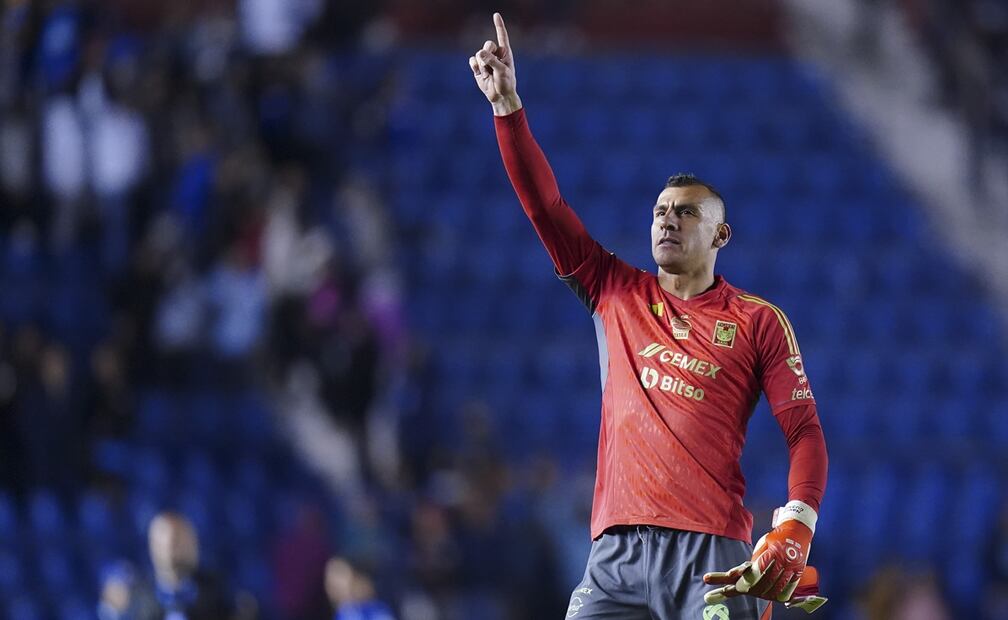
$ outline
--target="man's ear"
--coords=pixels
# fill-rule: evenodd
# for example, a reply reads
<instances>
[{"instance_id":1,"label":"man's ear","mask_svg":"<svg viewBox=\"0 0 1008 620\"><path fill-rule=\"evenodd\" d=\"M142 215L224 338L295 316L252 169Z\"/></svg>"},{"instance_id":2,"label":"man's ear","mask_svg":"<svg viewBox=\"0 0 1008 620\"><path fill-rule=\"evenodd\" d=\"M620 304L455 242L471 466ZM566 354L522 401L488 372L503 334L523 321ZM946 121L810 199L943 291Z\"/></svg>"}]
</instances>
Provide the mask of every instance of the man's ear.
<instances>
[{"instance_id":1,"label":"man's ear","mask_svg":"<svg viewBox=\"0 0 1008 620\"><path fill-rule=\"evenodd\" d=\"M712 245L715 248L719 249L727 245L730 240L732 233L730 226L726 223L722 223L718 225Z\"/></svg>"}]
</instances>

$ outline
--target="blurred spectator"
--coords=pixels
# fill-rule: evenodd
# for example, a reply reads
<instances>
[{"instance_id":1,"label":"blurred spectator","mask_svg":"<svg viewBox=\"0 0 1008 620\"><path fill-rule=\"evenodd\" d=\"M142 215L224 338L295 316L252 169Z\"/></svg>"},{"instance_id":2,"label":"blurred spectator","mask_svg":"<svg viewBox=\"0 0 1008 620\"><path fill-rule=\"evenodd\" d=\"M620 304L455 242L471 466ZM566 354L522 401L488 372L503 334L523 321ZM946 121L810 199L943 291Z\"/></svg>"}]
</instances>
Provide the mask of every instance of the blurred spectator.
<instances>
[{"instance_id":1,"label":"blurred spectator","mask_svg":"<svg viewBox=\"0 0 1008 620\"><path fill-rule=\"evenodd\" d=\"M897 567L891 566L878 571L870 581L862 598L862 610L866 620L951 620L950 612L933 574L927 571L907 572Z\"/></svg>"},{"instance_id":2,"label":"blurred spectator","mask_svg":"<svg viewBox=\"0 0 1008 620\"><path fill-rule=\"evenodd\" d=\"M97 611L98 620L129 620L133 617L131 607L132 603L132 592L136 584L136 576L134 568L128 561L117 561L108 566L102 571L100 591L100 598Z\"/></svg>"},{"instance_id":3,"label":"blurred spectator","mask_svg":"<svg viewBox=\"0 0 1008 620\"><path fill-rule=\"evenodd\" d=\"M360 567L356 566L346 559L338 556L329 559L325 567L325 588L330 602L335 612L334 620L394 620L391 609L377 598L375 588L370 576Z\"/></svg>"},{"instance_id":4,"label":"blurred spectator","mask_svg":"<svg viewBox=\"0 0 1008 620\"><path fill-rule=\"evenodd\" d=\"M239 0L238 9L244 43L253 54L268 55L278 55L290 51L299 41L304 31L318 17L324 6L323 0Z\"/></svg>"},{"instance_id":5,"label":"blurred spectator","mask_svg":"<svg viewBox=\"0 0 1008 620\"><path fill-rule=\"evenodd\" d=\"M225 252L208 276L206 290L210 320L210 339L215 355L224 363L235 370L241 370L231 365L242 363L248 359L262 339L265 327L266 311L266 294L264 280L247 247L235 241Z\"/></svg>"},{"instance_id":6,"label":"blurred spectator","mask_svg":"<svg viewBox=\"0 0 1008 620\"><path fill-rule=\"evenodd\" d=\"M79 439L83 434L84 421L79 405L79 396L75 391L67 350L57 343L42 341L31 327L19 331L19 341L22 384L18 391L17 418L20 438L26 460L27 479L32 485L46 487L58 491L68 498L77 487L83 467L82 444Z\"/></svg>"},{"instance_id":7,"label":"blurred spectator","mask_svg":"<svg viewBox=\"0 0 1008 620\"><path fill-rule=\"evenodd\" d=\"M199 544L193 524L184 516L171 512L161 512L152 519L148 533L149 551L154 573L153 584L140 585L133 591L130 616L139 620L156 620L176 618L185 618L189 620L225 620L236 617L236 607L234 599L226 590L218 577L200 568Z\"/></svg>"},{"instance_id":8,"label":"blurred spectator","mask_svg":"<svg viewBox=\"0 0 1008 620\"><path fill-rule=\"evenodd\" d=\"M25 481L21 469L23 457L17 429L16 408L16 397L18 386L18 374L14 364L12 363L9 337L4 325L0 322L0 454L6 455L0 461L0 484L4 488L20 492Z\"/></svg>"},{"instance_id":9,"label":"blurred spectator","mask_svg":"<svg viewBox=\"0 0 1008 620\"><path fill-rule=\"evenodd\" d=\"M0 217L0 229L6 230L19 215L30 215L31 209L29 204L35 171L35 144L31 120L22 110L9 110L0 121L0 196L4 201L5 207ZM42 221L36 221L37 226Z\"/></svg>"},{"instance_id":10,"label":"blurred spectator","mask_svg":"<svg viewBox=\"0 0 1008 620\"><path fill-rule=\"evenodd\" d=\"M161 375L169 385L184 386L192 369L196 364L204 334L207 313L204 283L198 278L185 258L179 257L169 263L165 272L165 291L159 300L155 318L154 335L157 349L161 355Z\"/></svg>"},{"instance_id":11,"label":"blurred spectator","mask_svg":"<svg viewBox=\"0 0 1008 620\"><path fill-rule=\"evenodd\" d=\"M115 338L108 338L97 346L90 356L90 388L86 405L87 437L92 441L87 444L94 445L103 440L121 440L129 436L135 422L131 390L129 386L125 345ZM102 471L92 471L92 480L103 486L117 487L116 480L107 478ZM94 463L94 457L89 462Z\"/></svg>"},{"instance_id":12,"label":"blurred spectator","mask_svg":"<svg viewBox=\"0 0 1008 620\"><path fill-rule=\"evenodd\" d=\"M306 228L304 224L305 217L304 196L306 180L303 169L292 167L285 170L274 185L267 202L267 217L262 242L263 265L271 297L278 298L309 295L317 286L323 275L325 267L334 254L333 242L321 226Z\"/></svg>"},{"instance_id":13,"label":"blurred spectator","mask_svg":"<svg viewBox=\"0 0 1008 620\"><path fill-rule=\"evenodd\" d=\"M980 204L985 205L988 189L987 166L992 154L1008 150L1008 70L1008 6L998 0L969 0L965 2L954 2L950 0L911 0L903 4L911 16L915 17L920 31L920 39L938 73L940 103L954 107L966 126L969 150L967 163L970 182Z\"/></svg>"},{"instance_id":14,"label":"blurred spectator","mask_svg":"<svg viewBox=\"0 0 1008 620\"><path fill-rule=\"evenodd\" d=\"M329 552L328 534L323 513L319 507L306 504L298 507L294 522L288 525L274 545L275 600L283 617L293 620L304 620L323 617L326 612L326 597L322 575Z\"/></svg>"},{"instance_id":15,"label":"blurred spectator","mask_svg":"<svg viewBox=\"0 0 1008 620\"><path fill-rule=\"evenodd\" d=\"M984 563L990 582L986 589L984 597L984 603L981 607L984 611L984 617L993 620L1001 618L1008 618L1008 502L1002 507L1000 517L997 521L995 530L991 536Z\"/></svg>"},{"instance_id":16,"label":"blurred spectator","mask_svg":"<svg viewBox=\"0 0 1008 620\"><path fill-rule=\"evenodd\" d=\"M411 542L412 556L410 560L410 567L414 579L421 588L424 596L439 604L445 603L453 591L459 577L459 568L461 560L461 551L459 542L452 531L447 513L442 507L435 504L422 502L413 509L411 528L412 538Z\"/></svg>"}]
</instances>

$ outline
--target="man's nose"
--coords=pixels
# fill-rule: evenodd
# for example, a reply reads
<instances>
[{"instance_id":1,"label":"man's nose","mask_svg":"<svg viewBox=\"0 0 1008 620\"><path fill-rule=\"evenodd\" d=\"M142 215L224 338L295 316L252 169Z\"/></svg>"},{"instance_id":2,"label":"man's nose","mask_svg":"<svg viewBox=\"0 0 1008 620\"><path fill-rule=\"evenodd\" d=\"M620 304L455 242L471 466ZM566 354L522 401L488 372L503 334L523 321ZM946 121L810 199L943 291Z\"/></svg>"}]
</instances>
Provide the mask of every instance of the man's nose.
<instances>
[{"instance_id":1,"label":"man's nose","mask_svg":"<svg viewBox=\"0 0 1008 620\"><path fill-rule=\"evenodd\" d=\"M679 230L679 221L677 217L673 216L666 215L662 219L660 223L660 228L664 230L664 229Z\"/></svg>"}]
</instances>

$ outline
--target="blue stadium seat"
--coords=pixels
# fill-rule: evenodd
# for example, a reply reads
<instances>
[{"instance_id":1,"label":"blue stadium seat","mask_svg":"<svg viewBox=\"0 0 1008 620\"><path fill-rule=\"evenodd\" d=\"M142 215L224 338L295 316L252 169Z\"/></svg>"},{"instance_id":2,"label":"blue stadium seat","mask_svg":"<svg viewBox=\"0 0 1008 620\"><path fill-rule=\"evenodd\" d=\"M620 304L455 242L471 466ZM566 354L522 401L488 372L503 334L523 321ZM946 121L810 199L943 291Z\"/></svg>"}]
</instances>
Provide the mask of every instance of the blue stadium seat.
<instances>
[{"instance_id":1,"label":"blue stadium seat","mask_svg":"<svg viewBox=\"0 0 1008 620\"><path fill-rule=\"evenodd\" d=\"M949 542L954 546L962 546L966 549L981 549L994 529L1003 501L1003 480L999 480L995 472L985 463L978 460L963 471L958 482L956 496L951 503L948 521L957 524L957 536L954 541Z\"/></svg>"},{"instance_id":2,"label":"blue stadium seat","mask_svg":"<svg viewBox=\"0 0 1008 620\"><path fill-rule=\"evenodd\" d=\"M161 443L174 437L176 421L176 406L172 399L165 393L155 390L145 390L139 396L139 404L136 427L139 439L146 441Z\"/></svg>"},{"instance_id":3,"label":"blue stadium seat","mask_svg":"<svg viewBox=\"0 0 1008 620\"><path fill-rule=\"evenodd\" d=\"M185 428L185 436L191 441L195 441L204 446L211 447L222 447L229 444L229 436L234 427L229 422L230 413L223 394L210 389L192 392L185 395L181 398L181 402Z\"/></svg>"},{"instance_id":4,"label":"blue stadium seat","mask_svg":"<svg viewBox=\"0 0 1008 620\"><path fill-rule=\"evenodd\" d=\"M259 511L251 497L239 491L233 491L228 494L224 502L224 519L226 527L222 530L227 536L245 543L253 543L263 534L263 525L261 521Z\"/></svg>"},{"instance_id":5,"label":"blue stadium seat","mask_svg":"<svg viewBox=\"0 0 1008 620\"><path fill-rule=\"evenodd\" d=\"M12 597L7 606L7 620L41 620L46 617L44 606L38 601L26 593L19 593Z\"/></svg>"},{"instance_id":6,"label":"blue stadium seat","mask_svg":"<svg viewBox=\"0 0 1008 620\"><path fill-rule=\"evenodd\" d=\"M132 455L133 455L132 446L128 442L114 439L99 439L92 445L92 458L93 464L98 471L124 479L129 476L133 466Z\"/></svg>"},{"instance_id":7,"label":"blue stadium seat","mask_svg":"<svg viewBox=\"0 0 1008 620\"><path fill-rule=\"evenodd\" d=\"M180 487L189 490L201 493L212 494L218 491L221 485L221 476L213 459L206 451L196 449L186 451L182 459Z\"/></svg>"},{"instance_id":8,"label":"blue stadium seat","mask_svg":"<svg viewBox=\"0 0 1008 620\"><path fill-rule=\"evenodd\" d=\"M273 412L270 409L266 396L255 391L247 393L238 394L229 402L233 412L232 419L247 450L265 450L271 445L276 435L277 430Z\"/></svg>"},{"instance_id":9,"label":"blue stadium seat","mask_svg":"<svg viewBox=\"0 0 1008 620\"><path fill-rule=\"evenodd\" d=\"M269 476L265 468L263 461L251 454L246 454L237 461L233 475L233 479L241 490L254 497L261 497L268 487L269 481Z\"/></svg>"},{"instance_id":10,"label":"blue stadium seat","mask_svg":"<svg viewBox=\"0 0 1008 620\"><path fill-rule=\"evenodd\" d=\"M9 600L22 591L25 581L24 570L17 554L10 550L0 549L0 595L4 599Z\"/></svg>"},{"instance_id":11,"label":"blue stadium seat","mask_svg":"<svg viewBox=\"0 0 1008 620\"><path fill-rule=\"evenodd\" d=\"M166 496L152 493L140 487L134 489L127 498L127 509L129 514L131 529L130 535L133 540L139 543L146 540L149 525L154 516L161 510L167 507Z\"/></svg>"},{"instance_id":12,"label":"blue stadium seat","mask_svg":"<svg viewBox=\"0 0 1008 620\"><path fill-rule=\"evenodd\" d=\"M219 530L217 520L218 510L221 499L216 492L206 493L198 489L182 488L175 497L173 505L193 523L201 542L201 547L205 546L212 548L219 543Z\"/></svg>"},{"instance_id":13,"label":"blue stadium seat","mask_svg":"<svg viewBox=\"0 0 1008 620\"><path fill-rule=\"evenodd\" d=\"M580 149L590 152L592 149L605 148L614 141L615 136L619 134L618 119L611 111L602 106L590 104L568 112L568 120L573 126L573 136Z\"/></svg>"},{"instance_id":14,"label":"blue stadium seat","mask_svg":"<svg viewBox=\"0 0 1008 620\"><path fill-rule=\"evenodd\" d=\"M252 554L245 554L235 559L235 576L234 580L237 586L254 594L260 603L268 607L272 599L273 581L272 571L259 555Z\"/></svg>"},{"instance_id":15,"label":"blue stadium seat","mask_svg":"<svg viewBox=\"0 0 1008 620\"><path fill-rule=\"evenodd\" d=\"M969 609L975 607L977 601L983 599L988 581L983 571L984 567L977 559L977 553L973 550L962 549L956 552L951 556L951 560L946 559L941 565L941 572L940 577L954 605L959 609Z\"/></svg>"},{"instance_id":16,"label":"blue stadium seat","mask_svg":"<svg viewBox=\"0 0 1008 620\"><path fill-rule=\"evenodd\" d=\"M861 538L862 544L858 546L874 554L886 553L897 544L891 537L891 532L899 528L895 524L903 512L896 512L899 484L899 477L891 465L880 463L866 463L866 470L862 477L858 495L864 514L872 514L873 518L862 523ZM873 554L867 559L875 559Z\"/></svg>"},{"instance_id":17,"label":"blue stadium seat","mask_svg":"<svg viewBox=\"0 0 1008 620\"><path fill-rule=\"evenodd\" d=\"M93 620L94 616L94 609L96 605L86 603L83 599L74 597L61 603L59 609L60 609L59 620Z\"/></svg>"},{"instance_id":18,"label":"blue stadium seat","mask_svg":"<svg viewBox=\"0 0 1008 620\"><path fill-rule=\"evenodd\" d=\"M914 475L910 482L904 485L904 493L901 509L913 514L914 518L908 520L897 529L900 540L901 555L912 561L921 562L939 559L942 526L946 521L943 508L948 505L949 495L948 481L945 472L935 463L922 466Z\"/></svg>"},{"instance_id":19,"label":"blue stadium seat","mask_svg":"<svg viewBox=\"0 0 1008 620\"><path fill-rule=\"evenodd\" d=\"M35 559L39 581L44 590L54 599L75 590L78 585L77 579L78 571L74 568L72 559L65 550L48 547L44 547L37 552Z\"/></svg>"},{"instance_id":20,"label":"blue stadium seat","mask_svg":"<svg viewBox=\"0 0 1008 620\"><path fill-rule=\"evenodd\" d=\"M29 322L36 314L43 291L42 284L45 280L41 277L42 261L37 246L38 242L17 241L10 239L6 245L4 254L0 259L0 285L7 291L18 291L17 295L0 295L0 315L8 324L19 325Z\"/></svg>"},{"instance_id":21,"label":"blue stadium seat","mask_svg":"<svg viewBox=\"0 0 1008 620\"><path fill-rule=\"evenodd\" d=\"M63 540L68 534L68 524L64 509L58 497L53 493L45 489L37 489L31 495L28 502L28 521L33 533L38 540L53 541Z\"/></svg>"},{"instance_id":22,"label":"blue stadium seat","mask_svg":"<svg viewBox=\"0 0 1008 620\"><path fill-rule=\"evenodd\" d=\"M131 473L133 483L144 490L151 493L162 493L170 483L170 469L164 454L161 450L154 448L144 448L134 452L133 460L133 469Z\"/></svg>"},{"instance_id":23,"label":"blue stadium seat","mask_svg":"<svg viewBox=\"0 0 1008 620\"><path fill-rule=\"evenodd\" d=\"M633 105L620 111L621 121L622 126L618 135L614 137L618 144L636 151L642 159L646 158L646 150L655 147L658 153L662 153L662 145L659 139L663 120L662 114L652 106Z\"/></svg>"},{"instance_id":24,"label":"blue stadium seat","mask_svg":"<svg viewBox=\"0 0 1008 620\"><path fill-rule=\"evenodd\" d=\"M758 127L754 122L752 110L749 106L751 102L747 98L745 106L733 106L719 116L712 135L712 146L731 152L752 150L760 146Z\"/></svg>"},{"instance_id":25,"label":"blue stadium seat","mask_svg":"<svg viewBox=\"0 0 1008 620\"><path fill-rule=\"evenodd\" d=\"M18 540L18 535L20 531L20 522L17 507L14 501L7 493L0 491L0 548L12 544Z\"/></svg>"},{"instance_id":26,"label":"blue stadium seat","mask_svg":"<svg viewBox=\"0 0 1008 620\"><path fill-rule=\"evenodd\" d=\"M77 515L77 522L83 535L88 539L100 544L107 544L119 534L119 528L114 511L106 496L92 490L81 495L78 500Z\"/></svg>"},{"instance_id":27,"label":"blue stadium seat","mask_svg":"<svg viewBox=\"0 0 1008 620\"><path fill-rule=\"evenodd\" d=\"M824 501L820 507L817 529L822 532L833 532L840 533L845 531L846 525L857 513L857 509L855 481L847 467L834 467L829 473L829 501ZM836 542L839 548L843 548L843 542L836 541L841 536L826 536L821 542L817 540L816 545L829 545Z\"/></svg>"}]
</instances>

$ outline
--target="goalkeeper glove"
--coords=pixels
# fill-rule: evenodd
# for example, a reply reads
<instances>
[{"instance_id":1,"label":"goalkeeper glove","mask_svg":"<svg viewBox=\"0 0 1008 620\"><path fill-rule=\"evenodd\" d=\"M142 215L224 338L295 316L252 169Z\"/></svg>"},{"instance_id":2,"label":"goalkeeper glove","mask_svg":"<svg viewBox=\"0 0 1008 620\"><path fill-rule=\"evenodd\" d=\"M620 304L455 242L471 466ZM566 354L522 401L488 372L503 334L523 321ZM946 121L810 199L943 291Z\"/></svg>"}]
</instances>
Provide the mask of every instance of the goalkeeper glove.
<instances>
[{"instance_id":1,"label":"goalkeeper glove","mask_svg":"<svg viewBox=\"0 0 1008 620\"><path fill-rule=\"evenodd\" d=\"M712 572L704 575L704 583L723 586L707 593L704 600L709 604L716 604L729 598L746 594L769 600L783 601L788 608L798 607L810 613L825 603L827 599L818 594L818 572L812 567L805 568L817 517L815 511L803 502L793 500L774 512L773 529L758 540L750 560L725 572Z\"/></svg>"}]
</instances>

